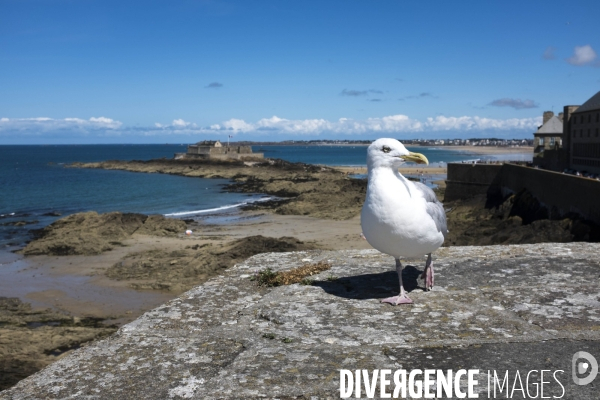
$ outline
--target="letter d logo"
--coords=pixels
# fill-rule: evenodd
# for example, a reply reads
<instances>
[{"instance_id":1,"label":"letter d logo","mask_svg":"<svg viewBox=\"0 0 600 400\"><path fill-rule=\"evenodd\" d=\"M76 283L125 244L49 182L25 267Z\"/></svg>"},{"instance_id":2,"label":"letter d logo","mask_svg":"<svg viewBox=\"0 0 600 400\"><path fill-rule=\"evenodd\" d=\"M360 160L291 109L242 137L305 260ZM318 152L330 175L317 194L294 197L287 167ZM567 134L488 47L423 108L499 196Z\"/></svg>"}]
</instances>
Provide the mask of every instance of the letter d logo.
<instances>
[{"instance_id":1,"label":"letter d logo","mask_svg":"<svg viewBox=\"0 0 600 400\"><path fill-rule=\"evenodd\" d=\"M594 356L587 352L583 351L579 351L573 355L572 362L572 377L575 384L580 385L586 385L592 382L596 377L598 373L598 365L597 361ZM578 375L582 375L588 372L589 370L589 375L584 378L579 378ZM585 359L587 361L578 361L581 359Z\"/></svg>"}]
</instances>

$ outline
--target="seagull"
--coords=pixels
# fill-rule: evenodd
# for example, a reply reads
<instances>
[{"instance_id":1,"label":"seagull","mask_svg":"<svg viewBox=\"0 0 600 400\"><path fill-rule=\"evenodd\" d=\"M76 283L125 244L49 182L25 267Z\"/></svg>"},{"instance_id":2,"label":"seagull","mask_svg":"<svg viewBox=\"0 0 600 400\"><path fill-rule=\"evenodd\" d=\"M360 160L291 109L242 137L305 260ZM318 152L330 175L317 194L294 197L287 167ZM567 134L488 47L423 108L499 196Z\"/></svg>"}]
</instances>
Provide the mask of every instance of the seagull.
<instances>
[{"instance_id":1,"label":"seagull","mask_svg":"<svg viewBox=\"0 0 600 400\"><path fill-rule=\"evenodd\" d=\"M445 212L442 204L438 201L434 192L427 186L419 182L412 182L399 173L398 168L406 162L414 162L429 165L427 158L422 154L408 151L402 143L394 139L382 138L373 142L367 150L368 183L366 197L361 214L361 223L363 234L368 243L376 249L395 258L400 287L400 294L380 301L394 305L414 303L405 292L402 282L402 265L400 259L404 257L421 257L427 255L425 269L421 277L425 282L425 291L431 290L434 284L434 274L431 253L442 245L448 231Z\"/></svg>"}]
</instances>

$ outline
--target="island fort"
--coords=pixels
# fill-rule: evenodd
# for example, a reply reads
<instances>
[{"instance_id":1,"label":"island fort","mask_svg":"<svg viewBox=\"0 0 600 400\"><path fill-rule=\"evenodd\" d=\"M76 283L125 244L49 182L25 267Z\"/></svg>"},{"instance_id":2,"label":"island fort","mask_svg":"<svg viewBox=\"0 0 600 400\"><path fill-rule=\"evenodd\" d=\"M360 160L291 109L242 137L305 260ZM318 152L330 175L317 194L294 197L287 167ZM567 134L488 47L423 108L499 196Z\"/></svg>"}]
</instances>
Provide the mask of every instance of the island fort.
<instances>
[{"instance_id":1,"label":"island fort","mask_svg":"<svg viewBox=\"0 0 600 400\"><path fill-rule=\"evenodd\" d=\"M213 141L205 140L192 145L188 145L186 153L179 153L175 154L175 159L190 158L215 159L234 159L238 160L253 159L260 159L264 158L264 153L253 153L251 146L236 145L236 146L223 145L220 141Z\"/></svg>"}]
</instances>

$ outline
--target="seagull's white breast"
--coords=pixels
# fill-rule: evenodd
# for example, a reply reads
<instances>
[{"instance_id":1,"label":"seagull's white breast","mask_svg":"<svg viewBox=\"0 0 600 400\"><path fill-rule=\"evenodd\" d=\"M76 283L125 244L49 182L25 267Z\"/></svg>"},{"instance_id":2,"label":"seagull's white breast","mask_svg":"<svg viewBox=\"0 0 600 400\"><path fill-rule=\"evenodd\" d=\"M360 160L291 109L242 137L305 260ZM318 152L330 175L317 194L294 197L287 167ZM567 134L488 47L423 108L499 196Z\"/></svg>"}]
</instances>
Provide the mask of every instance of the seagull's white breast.
<instances>
[{"instance_id":1,"label":"seagull's white breast","mask_svg":"<svg viewBox=\"0 0 600 400\"><path fill-rule=\"evenodd\" d=\"M444 238L443 234L438 230L434 221L427 212L426 201L420 192L416 190L412 183L399 175L389 168L378 168L369 174L369 180L366 199L361 214L361 223L364 236L373 247L382 252L398 258L407 257L418 257L432 252L442 245Z\"/></svg>"}]
</instances>

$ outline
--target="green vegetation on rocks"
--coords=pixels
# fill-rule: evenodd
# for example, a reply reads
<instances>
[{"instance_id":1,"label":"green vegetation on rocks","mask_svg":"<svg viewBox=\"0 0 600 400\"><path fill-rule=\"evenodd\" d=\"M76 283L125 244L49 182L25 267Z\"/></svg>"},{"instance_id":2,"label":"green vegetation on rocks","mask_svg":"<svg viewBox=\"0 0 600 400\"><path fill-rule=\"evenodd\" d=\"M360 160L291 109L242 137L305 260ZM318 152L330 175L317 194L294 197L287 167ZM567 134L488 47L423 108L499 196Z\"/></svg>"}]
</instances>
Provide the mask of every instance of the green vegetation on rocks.
<instances>
[{"instance_id":1,"label":"green vegetation on rocks","mask_svg":"<svg viewBox=\"0 0 600 400\"><path fill-rule=\"evenodd\" d=\"M33 310L30 304L23 303L17 298L0 297L0 390L7 389L22 379L34 373L60 358L89 341L107 336L116 331L116 327L103 325L100 319L92 318L77 318L50 309L42 310Z\"/></svg>"},{"instance_id":2,"label":"green vegetation on rocks","mask_svg":"<svg viewBox=\"0 0 600 400\"><path fill-rule=\"evenodd\" d=\"M306 250L319 248L315 243L306 243L292 237L273 238L257 235L239 239L223 245L189 246L172 251L158 250L130 254L121 261L115 264L106 271L106 275L111 279L132 281L129 286L135 289L151 289L177 291L187 290L219 274L224 270L252 256L260 253L283 252Z\"/></svg>"},{"instance_id":3,"label":"green vegetation on rocks","mask_svg":"<svg viewBox=\"0 0 600 400\"><path fill-rule=\"evenodd\" d=\"M128 238L135 233L160 236L176 236L185 232L186 228L185 222L175 219L169 219L159 215L146 216L142 214L113 212L102 214L91 212L74 214L61 219L36 232L38 237L19 252L26 255L94 255L110 250L115 246L120 245L120 241Z\"/></svg>"}]
</instances>

